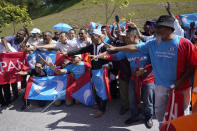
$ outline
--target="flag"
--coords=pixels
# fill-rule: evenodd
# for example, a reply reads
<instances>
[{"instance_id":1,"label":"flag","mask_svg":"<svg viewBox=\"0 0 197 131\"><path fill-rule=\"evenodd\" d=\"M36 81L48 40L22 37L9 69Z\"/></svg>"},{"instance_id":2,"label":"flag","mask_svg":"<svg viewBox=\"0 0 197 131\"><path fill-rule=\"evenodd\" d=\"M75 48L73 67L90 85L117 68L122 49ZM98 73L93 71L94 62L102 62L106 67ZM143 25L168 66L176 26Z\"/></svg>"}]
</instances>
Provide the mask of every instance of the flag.
<instances>
[{"instance_id":1,"label":"flag","mask_svg":"<svg viewBox=\"0 0 197 131\"><path fill-rule=\"evenodd\" d=\"M111 100L110 90L109 86L108 71L106 67L103 68L95 70L92 70L92 82L94 85L96 92L97 96L98 96L103 100L107 100L107 98Z\"/></svg>"},{"instance_id":2,"label":"flag","mask_svg":"<svg viewBox=\"0 0 197 131\"><path fill-rule=\"evenodd\" d=\"M102 29L100 28L104 25L101 24L97 25L98 24L94 22L90 22L88 26L88 29L93 30L97 28L98 29Z\"/></svg>"},{"instance_id":3,"label":"flag","mask_svg":"<svg viewBox=\"0 0 197 131\"><path fill-rule=\"evenodd\" d=\"M171 89L170 92L169 98L165 114L164 113L164 118L163 122L169 121L178 118L176 117L184 116L184 108L188 106L190 102L190 89L192 88L188 88L184 89L178 90ZM166 129L167 130L172 127L170 127L170 123L165 127Z\"/></svg>"},{"instance_id":4,"label":"flag","mask_svg":"<svg viewBox=\"0 0 197 131\"><path fill-rule=\"evenodd\" d=\"M30 68L33 69L35 68L35 64L37 60L38 61L41 59L38 57L38 53L40 55L47 61L57 65L58 66L60 65L61 66L64 62L65 57L64 56L59 54L55 51L35 51L34 53L29 55L27 58L27 62ZM50 69L51 68L45 65L44 68L45 72L46 70L47 75L54 75L54 71Z\"/></svg>"},{"instance_id":5,"label":"flag","mask_svg":"<svg viewBox=\"0 0 197 131\"><path fill-rule=\"evenodd\" d=\"M107 67L103 67L103 70L104 80L106 91L107 97L111 102L111 96L109 83L108 70L108 68Z\"/></svg>"},{"instance_id":6,"label":"flag","mask_svg":"<svg viewBox=\"0 0 197 131\"><path fill-rule=\"evenodd\" d=\"M24 52L12 52L10 53L0 53L0 84L5 84L14 83L20 81L22 81L22 77L20 75L16 75L15 73L20 71L24 69L23 68L25 64L26 53Z\"/></svg>"},{"instance_id":7,"label":"flag","mask_svg":"<svg viewBox=\"0 0 197 131\"><path fill-rule=\"evenodd\" d=\"M194 79L194 81L192 93L192 113L197 112L197 68L195 68Z\"/></svg>"},{"instance_id":8,"label":"flag","mask_svg":"<svg viewBox=\"0 0 197 131\"><path fill-rule=\"evenodd\" d=\"M93 106L95 103L92 87L91 81L90 70L89 68L88 70L88 64L84 62L85 69L85 73L78 79L75 81L67 88L66 93L66 94L70 94L72 97L85 105L89 106Z\"/></svg>"},{"instance_id":9,"label":"flag","mask_svg":"<svg viewBox=\"0 0 197 131\"><path fill-rule=\"evenodd\" d=\"M196 125L195 125L197 122L197 113L195 113L187 116L183 116L173 120L165 122L162 127L161 130L161 131L165 131L167 130L163 127L166 127L170 121L170 125L168 131L195 131L196 129Z\"/></svg>"},{"instance_id":10,"label":"flag","mask_svg":"<svg viewBox=\"0 0 197 131\"><path fill-rule=\"evenodd\" d=\"M42 100L53 100L57 98L61 93L65 92L65 94L60 97L61 100L65 100L66 89L68 81L67 83L67 81L68 75L62 75L60 76L55 76L37 77L31 77L28 81L25 94L25 99Z\"/></svg>"},{"instance_id":11,"label":"flag","mask_svg":"<svg viewBox=\"0 0 197 131\"><path fill-rule=\"evenodd\" d=\"M186 27L190 28L190 24L191 22L195 22L196 27L197 25L197 13L192 13L194 14L181 14L180 17L181 23L182 23L184 27Z\"/></svg>"}]
</instances>

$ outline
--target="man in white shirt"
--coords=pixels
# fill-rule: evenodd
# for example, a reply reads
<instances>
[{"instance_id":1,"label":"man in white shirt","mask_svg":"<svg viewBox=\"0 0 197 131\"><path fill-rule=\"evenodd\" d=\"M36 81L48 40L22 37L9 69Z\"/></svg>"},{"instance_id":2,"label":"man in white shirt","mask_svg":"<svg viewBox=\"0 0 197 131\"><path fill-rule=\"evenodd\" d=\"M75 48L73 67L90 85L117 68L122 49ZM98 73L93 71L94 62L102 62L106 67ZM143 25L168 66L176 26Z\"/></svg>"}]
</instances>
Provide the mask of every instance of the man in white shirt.
<instances>
[{"instance_id":1,"label":"man in white shirt","mask_svg":"<svg viewBox=\"0 0 197 131\"><path fill-rule=\"evenodd\" d=\"M91 37L90 39L87 35L87 31L84 29L80 29L79 34L79 38L77 40L78 48L86 47L87 46L91 44L92 44Z\"/></svg>"},{"instance_id":2,"label":"man in white shirt","mask_svg":"<svg viewBox=\"0 0 197 131\"><path fill-rule=\"evenodd\" d=\"M72 44L70 41L68 44L67 40L68 42L68 36L67 38L66 32L61 32L60 35L59 42L56 43L56 44L38 45L36 47L37 49L41 49L56 50L60 50L62 52L67 52L67 51L76 49L78 47L77 44Z\"/></svg>"},{"instance_id":3,"label":"man in white shirt","mask_svg":"<svg viewBox=\"0 0 197 131\"><path fill-rule=\"evenodd\" d=\"M51 47L55 47L57 43L56 41L52 40L52 32L48 31L45 31L43 34L43 41L40 41L37 45L33 45L36 49L43 50L47 51L45 50L51 51L49 50L53 50L55 49Z\"/></svg>"}]
</instances>

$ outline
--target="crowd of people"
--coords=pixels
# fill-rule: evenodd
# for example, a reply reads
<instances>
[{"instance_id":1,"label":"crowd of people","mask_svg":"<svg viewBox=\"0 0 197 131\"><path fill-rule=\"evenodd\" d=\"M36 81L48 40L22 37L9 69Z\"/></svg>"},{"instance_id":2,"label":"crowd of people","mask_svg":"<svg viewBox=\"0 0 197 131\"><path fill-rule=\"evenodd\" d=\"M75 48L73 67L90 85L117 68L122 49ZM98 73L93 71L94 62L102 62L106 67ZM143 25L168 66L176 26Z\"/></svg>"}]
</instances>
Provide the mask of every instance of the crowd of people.
<instances>
[{"instance_id":1,"label":"crowd of people","mask_svg":"<svg viewBox=\"0 0 197 131\"><path fill-rule=\"evenodd\" d=\"M16 35L3 37L1 38L0 47L0 53L14 52L21 51L26 51L28 56L37 50L53 51L53 50L57 51L67 57L68 56L72 57L72 60L65 59L63 67L61 69L57 69L54 63L48 63L42 60L36 62L35 69L25 71L21 71L17 73L23 76L23 80L21 83L21 87L25 89L26 85L27 75L43 77L47 75L43 68L45 63L58 75L62 75L68 73L73 73L76 81L85 71L85 69L81 67L86 64L91 73L92 84L94 85L96 103L98 110L93 117L98 118L105 114L107 103L106 85L103 79L103 66L108 67L110 83L110 89L112 98L117 98L119 95L121 101L119 114L122 115L129 111L130 111L130 116L124 123L128 125L140 120L140 113L144 113L145 123L145 127L150 128L154 125L152 120L154 115L155 114L161 128L168 102L170 89L185 91L184 89L190 89L186 94L185 92L185 97L191 96L191 92L192 82L187 81L192 77L194 68L197 64L197 57L195 47L197 43L197 29L194 22L190 23L190 28L181 27L177 18L171 13L169 3L166 9L169 15L163 15L156 19L145 22L142 33L135 24L131 22L128 22L126 27L120 25L118 19L116 19L111 30L108 25L93 29L94 30L81 28L77 31L73 29L61 32L55 32L53 37L52 31L44 31L42 34L39 28L33 28L29 34L27 26L24 26L24 29L19 30ZM19 97L17 82L0 86L0 101L1 107L8 106ZM24 104L21 109L23 110L28 109L31 105L29 100L24 99ZM190 105L190 101L184 103L185 115L189 114ZM71 106L74 102L73 98L72 100L66 100L66 105ZM90 61L81 57L80 53L88 57L92 57ZM46 104L42 101L38 101L40 106L44 106ZM13 95L11 100L11 94Z\"/></svg>"}]
</instances>

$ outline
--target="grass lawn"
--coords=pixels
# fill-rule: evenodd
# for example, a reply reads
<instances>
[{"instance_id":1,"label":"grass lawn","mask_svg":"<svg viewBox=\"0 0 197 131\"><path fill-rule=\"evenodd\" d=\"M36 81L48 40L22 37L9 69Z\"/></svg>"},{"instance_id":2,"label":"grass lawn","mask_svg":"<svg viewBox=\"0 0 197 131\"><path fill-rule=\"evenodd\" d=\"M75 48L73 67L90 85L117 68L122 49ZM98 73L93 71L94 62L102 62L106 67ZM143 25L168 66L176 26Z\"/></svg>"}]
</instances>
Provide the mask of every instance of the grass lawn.
<instances>
[{"instance_id":1,"label":"grass lawn","mask_svg":"<svg viewBox=\"0 0 197 131\"><path fill-rule=\"evenodd\" d=\"M33 25L29 25L30 30L34 27L40 28L43 31L48 30L55 31L52 29L53 25L54 25L60 22L63 22L75 27L87 27L89 22L91 21L98 22L104 24L105 22L105 9L101 2L101 4L91 4L90 0L85 0L88 2L86 3L85 3L81 0L70 0L70 1L63 3L60 5L56 5L52 8L47 8L39 9L32 13L33 22ZM141 28L146 20L150 20L159 16L163 14L167 14L164 7L163 6L166 1L167 0L131 0L131 1L130 5L126 8L119 10L114 14L116 14L120 16L120 18L126 18L128 15L128 13L134 12L135 14L132 19L137 25ZM179 14L196 13L197 11L197 1L195 0L169 0L167 1L171 2L172 7L172 11L175 15ZM1 37L2 36L13 35L13 27L14 26L10 25L5 28L2 29ZM22 28L22 25L18 24L16 29L19 30L18 29ZM114 15L110 21L111 24L113 21Z\"/></svg>"}]
</instances>

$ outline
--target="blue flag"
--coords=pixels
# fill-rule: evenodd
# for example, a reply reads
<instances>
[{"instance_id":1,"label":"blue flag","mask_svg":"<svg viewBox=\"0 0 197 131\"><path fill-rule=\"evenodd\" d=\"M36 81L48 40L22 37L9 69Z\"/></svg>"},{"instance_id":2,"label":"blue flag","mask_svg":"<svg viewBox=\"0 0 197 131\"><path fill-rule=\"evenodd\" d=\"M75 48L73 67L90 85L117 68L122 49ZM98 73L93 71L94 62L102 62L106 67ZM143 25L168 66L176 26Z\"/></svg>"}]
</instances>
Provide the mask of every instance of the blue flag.
<instances>
[{"instance_id":1,"label":"blue flag","mask_svg":"<svg viewBox=\"0 0 197 131\"><path fill-rule=\"evenodd\" d=\"M67 75L60 75L62 76L57 76L39 77L34 77L30 78L27 84L25 96L25 99L42 100L52 100L56 99L59 95L63 93L63 94L60 98L61 100L65 100L65 95L67 83Z\"/></svg>"},{"instance_id":2,"label":"blue flag","mask_svg":"<svg viewBox=\"0 0 197 131\"><path fill-rule=\"evenodd\" d=\"M79 90L72 94L73 99L74 98L85 105L89 106L93 106L95 103L93 92L91 83L89 81L88 83L79 89Z\"/></svg>"},{"instance_id":3,"label":"blue flag","mask_svg":"<svg viewBox=\"0 0 197 131\"><path fill-rule=\"evenodd\" d=\"M194 14L181 14L180 17L181 23L182 23L184 27L190 27L190 23L193 22L195 22L196 27L197 25L197 13L192 13Z\"/></svg>"},{"instance_id":4,"label":"blue flag","mask_svg":"<svg viewBox=\"0 0 197 131\"><path fill-rule=\"evenodd\" d=\"M51 52L47 51L35 51L34 53L29 55L27 58L27 62L30 68L33 69L35 68L35 63L41 59L38 57L38 54L42 56L45 60L54 64L55 64L56 57L57 53L56 51L49 51ZM45 72L46 70L47 75L54 75L54 71L50 69L51 68L45 65L44 68Z\"/></svg>"}]
</instances>

